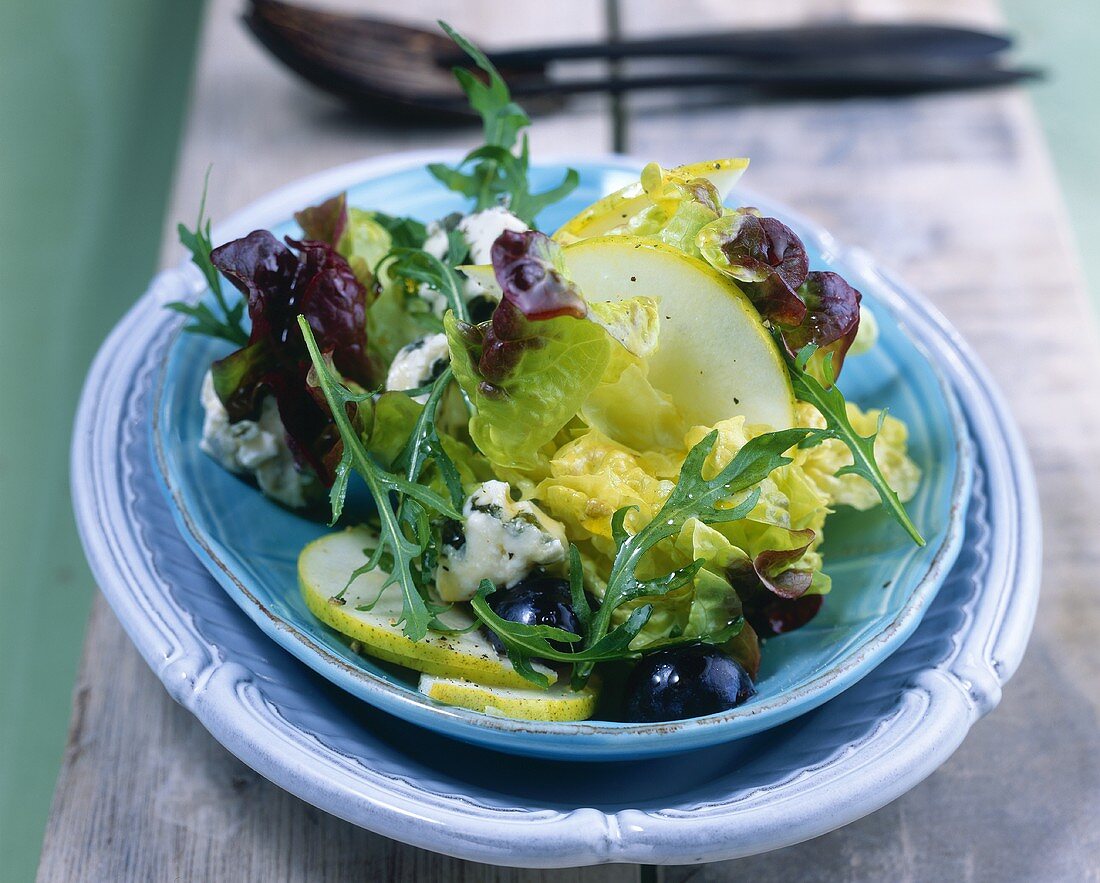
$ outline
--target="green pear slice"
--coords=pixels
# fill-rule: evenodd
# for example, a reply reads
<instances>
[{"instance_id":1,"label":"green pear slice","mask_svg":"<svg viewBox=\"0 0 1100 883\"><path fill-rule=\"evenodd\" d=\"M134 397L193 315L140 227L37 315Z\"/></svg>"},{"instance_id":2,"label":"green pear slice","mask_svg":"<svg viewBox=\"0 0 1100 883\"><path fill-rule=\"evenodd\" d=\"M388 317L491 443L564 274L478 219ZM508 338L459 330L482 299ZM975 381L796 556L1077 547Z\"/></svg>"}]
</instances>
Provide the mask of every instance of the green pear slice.
<instances>
[{"instance_id":1,"label":"green pear slice","mask_svg":"<svg viewBox=\"0 0 1100 883\"><path fill-rule=\"evenodd\" d=\"M554 233L553 237L564 245L588 238L602 236L623 225L652 204L638 180L629 185L593 203L564 224ZM705 178L714 185L723 202L750 162L745 158L731 158L686 165L670 169L668 173L686 181L695 178Z\"/></svg>"},{"instance_id":2,"label":"green pear slice","mask_svg":"<svg viewBox=\"0 0 1100 883\"><path fill-rule=\"evenodd\" d=\"M477 629L455 635L429 632L425 639L415 642L405 637L397 623L402 611L401 590L395 585L381 589L387 575L379 569L357 577L337 600L350 575L368 561L364 548L375 545L376 537L365 528L359 527L325 535L306 546L299 555L298 570L300 590L310 611L327 625L361 644L365 654L443 678L458 678L503 688L531 688L531 683L515 672L507 658L499 654ZM464 629L473 624L473 618L467 611L455 607L439 616L449 628ZM552 669L535 665L553 684L557 677Z\"/></svg>"},{"instance_id":3,"label":"green pear slice","mask_svg":"<svg viewBox=\"0 0 1100 883\"><path fill-rule=\"evenodd\" d=\"M643 295L657 300L661 329L657 351L649 358L649 377L654 387L670 395L690 424L711 426L723 419L742 414L748 423L765 424L776 430L794 425L794 397L787 370L775 342L748 297L730 279L703 262L655 240L629 236L610 236L583 240L562 250L567 270L589 301L615 301Z\"/></svg>"},{"instance_id":4,"label":"green pear slice","mask_svg":"<svg viewBox=\"0 0 1100 883\"><path fill-rule=\"evenodd\" d=\"M669 395L690 425L711 425L735 415L743 415L749 424L764 424L776 430L794 426L794 396L785 364L776 344L751 302L733 281L700 260L653 239L622 235L589 238L565 247L562 254L566 270L589 302L616 301L644 295L659 302L660 330L658 350L649 357L649 378L655 388ZM462 270L500 298L500 289L490 265L464 266Z\"/></svg>"},{"instance_id":5,"label":"green pear slice","mask_svg":"<svg viewBox=\"0 0 1100 883\"><path fill-rule=\"evenodd\" d=\"M419 683L419 692L438 702L496 716L523 720L554 721L572 721L589 719L595 711L599 694L597 685L592 682L580 691L573 691L567 682L560 681L545 691L531 685L526 688L492 687L460 679L449 679L423 674Z\"/></svg>"}]
</instances>

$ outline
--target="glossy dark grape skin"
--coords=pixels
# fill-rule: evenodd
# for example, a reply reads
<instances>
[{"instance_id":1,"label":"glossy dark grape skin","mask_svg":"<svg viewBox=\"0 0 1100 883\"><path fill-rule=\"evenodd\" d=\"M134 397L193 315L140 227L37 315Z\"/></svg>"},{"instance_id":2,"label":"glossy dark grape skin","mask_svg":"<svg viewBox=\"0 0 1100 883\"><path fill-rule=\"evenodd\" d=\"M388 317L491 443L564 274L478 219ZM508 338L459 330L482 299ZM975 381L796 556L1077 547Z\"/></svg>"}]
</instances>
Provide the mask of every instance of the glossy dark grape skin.
<instances>
[{"instance_id":1,"label":"glossy dark grape skin","mask_svg":"<svg viewBox=\"0 0 1100 883\"><path fill-rule=\"evenodd\" d=\"M744 668L735 660L715 647L703 644L691 644L652 653L642 658L627 679L624 690L624 717L626 721L644 723L687 719L729 710L743 703L755 693L754 683Z\"/></svg>"},{"instance_id":2,"label":"glossy dark grape skin","mask_svg":"<svg viewBox=\"0 0 1100 883\"><path fill-rule=\"evenodd\" d=\"M567 580L536 573L528 576L511 587L500 589L486 598L490 607L501 619L529 625L548 625L576 634L581 634L580 623L571 605L571 594ZM487 630L487 637L499 653L503 653L504 649L496 635ZM551 646L563 652L570 651L570 644L551 641Z\"/></svg>"},{"instance_id":3,"label":"glossy dark grape skin","mask_svg":"<svg viewBox=\"0 0 1100 883\"><path fill-rule=\"evenodd\" d=\"M751 600L746 602L744 612L746 620L760 638L764 639L797 630L812 620L820 611L823 601L823 595L806 595L793 599L788 599L761 592L762 597L755 602Z\"/></svg>"},{"instance_id":4,"label":"glossy dark grape skin","mask_svg":"<svg viewBox=\"0 0 1100 883\"><path fill-rule=\"evenodd\" d=\"M480 324L491 320L494 311L498 301L490 297L484 296L476 296L470 300L467 306L471 324Z\"/></svg>"}]
</instances>

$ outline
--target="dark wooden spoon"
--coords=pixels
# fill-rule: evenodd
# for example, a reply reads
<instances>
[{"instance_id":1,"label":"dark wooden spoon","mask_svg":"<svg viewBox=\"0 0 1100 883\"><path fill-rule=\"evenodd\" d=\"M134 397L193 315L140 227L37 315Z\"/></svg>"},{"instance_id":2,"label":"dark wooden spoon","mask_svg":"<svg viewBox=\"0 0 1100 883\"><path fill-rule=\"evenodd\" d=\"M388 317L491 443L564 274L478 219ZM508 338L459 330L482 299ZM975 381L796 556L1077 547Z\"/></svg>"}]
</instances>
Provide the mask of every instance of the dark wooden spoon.
<instances>
[{"instance_id":1,"label":"dark wooden spoon","mask_svg":"<svg viewBox=\"0 0 1100 883\"><path fill-rule=\"evenodd\" d=\"M532 113L558 107L567 95L595 92L621 93L642 90L709 87L724 95L756 93L771 98L849 97L856 95L898 95L1009 84L1038 75L1035 70L1002 68L989 60L1010 44L1004 36L944 26L922 25L836 25L601 44L580 44L490 53L515 96L521 96ZM281 0L253 0L244 20L258 39L285 64L313 84L366 111L428 124L478 119L451 73L450 62L456 60L454 43L442 33L381 20L301 7ZM546 63L560 59L682 56L693 54L722 60L723 66L654 74L550 77Z\"/></svg>"},{"instance_id":2,"label":"dark wooden spoon","mask_svg":"<svg viewBox=\"0 0 1100 883\"><path fill-rule=\"evenodd\" d=\"M480 119L477 113L469 108L466 98L452 74L450 63L436 61L454 55L455 44L442 32L424 30L391 22L305 8L278 0L254 0L243 19L257 39L282 62L312 84L339 97L354 106L376 114L413 117L422 122L449 122ZM537 65L514 71L502 67L501 72L511 84L532 80L545 80L545 67ZM560 105L563 101L559 96L548 103L552 108Z\"/></svg>"}]
</instances>

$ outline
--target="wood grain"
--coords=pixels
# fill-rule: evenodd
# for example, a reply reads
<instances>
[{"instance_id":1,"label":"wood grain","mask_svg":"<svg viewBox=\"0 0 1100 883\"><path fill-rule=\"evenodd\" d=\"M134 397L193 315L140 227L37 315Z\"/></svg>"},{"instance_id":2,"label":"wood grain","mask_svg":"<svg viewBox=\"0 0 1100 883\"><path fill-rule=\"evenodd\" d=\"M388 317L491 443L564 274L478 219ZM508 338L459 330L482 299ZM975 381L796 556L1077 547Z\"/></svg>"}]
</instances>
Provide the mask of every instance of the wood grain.
<instances>
[{"instance_id":1,"label":"wood grain","mask_svg":"<svg viewBox=\"0 0 1100 883\"><path fill-rule=\"evenodd\" d=\"M628 102L630 151L668 163L720 155L752 155L748 183L823 223L842 240L866 248L930 296L982 355L998 379L1030 445L1040 482L1047 542L1045 592L1030 652L999 709L977 727L954 758L916 790L860 822L814 841L760 857L697 868L661 868L655 876L665 880L1100 880L1100 688L1100 596L1093 584L1100 569L1100 405L1089 377L1100 351L1050 164L1025 92L1011 91L894 101L701 107L677 95ZM256 776L216 744L194 719L167 698L100 599L93 615L74 703L72 733L42 854L40 880L274 879L279 880L630 880L654 876L650 870L624 866L560 872L511 871L464 863L396 844L320 813ZM215 218L302 174L371 154L413 147L471 144L477 133L420 131L363 123L300 84L260 53L233 22L235 2L211 4L172 217L191 217L206 165L213 163L210 203ZM629 0L622 5L624 33L833 18L923 17L982 24L999 22L992 0L774 0L766 4L730 4L721 0ZM415 21L444 16L486 44L600 33L599 4L512 2L506 17L493 2L402 3L402 14ZM604 151L611 137L606 104L592 99L534 127L535 150ZM180 257L172 236L165 234L165 263ZM338 7L383 8L383 3L343 3Z\"/></svg>"},{"instance_id":2,"label":"wood grain","mask_svg":"<svg viewBox=\"0 0 1100 883\"><path fill-rule=\"evenodd\" d=\"M952 880L1100 880L1100 685L1100 594L1094 590L1100 567L1100 397L1089 375L1100 359L1100 344L1050 162L1026 92L1010 90L899 101L853 101L785 106L690 108L679 102L633 112L628 150L670 164L709 156L748 155L753 160L744 182L820 222L843 242L862 247L933 300L991 367L1026 438L1038 475L1045 531L1044 592L1029 653L996 712L977 725L955 757L922 785L872 816L811 842L767 855L699 868L664 868L665 880L719 881ZM880 16L903 12L981 25L1001 22L992 1L861 0L813 4L816 15ZM742 21L763 6L680 0L681 20ZM623 29L630 35L654 30L659 1L629 3ZM782 18L809 4L777 0L765 12Z\"/></svg>"}]
</instances>

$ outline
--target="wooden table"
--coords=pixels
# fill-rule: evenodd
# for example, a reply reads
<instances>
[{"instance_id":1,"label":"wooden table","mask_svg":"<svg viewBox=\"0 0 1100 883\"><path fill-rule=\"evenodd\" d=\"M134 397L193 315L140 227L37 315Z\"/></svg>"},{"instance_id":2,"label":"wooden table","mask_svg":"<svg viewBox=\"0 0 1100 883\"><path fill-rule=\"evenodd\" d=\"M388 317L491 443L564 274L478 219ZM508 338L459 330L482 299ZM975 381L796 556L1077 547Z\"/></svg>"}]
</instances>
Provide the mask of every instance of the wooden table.
<instances>
[{"instance_id":1,"label":"wooden table","mask_svg":"<svg viewBox=\"0 0 1100 883\"><path fill-rule=\"evenodd\" d=\"M712 156L751 155L751 186L790 203L847 242L865 247L931 297L992 367L1030 444L1041 487L1046 533L1045 593L1029 654L998 708L944 767L909 794L873 815L820 839L764 856L699 868L642 868L623 866L556 872L509 871L461 862L385 840L320 812L266 782L233 758L166 694L132 649L101 597L93 610L76 691L69 744L42 853L40 880L386 880L727 880L1100 880L1100 590L1100 402L1094 380L1100 349L1050 163L1025 92L1002 92L899 100L699 108L676 96L652 96L621 109L628 151L669 164ZM193 217L206 165L213 163L209 207L218 218L290 179L358 157L414 147L470 145L477 134L364 123L301 85L260 52L236 22L237 0L215 0L208 11L187 138L184 142L172 219ZM817 18L924 17L990 24L1000 20L991 0L771 0L766 4L730 4L709 0L625 0L622 29L630 34L748 23L775 24ZM600 35L605 31L600 5L586 0L511 0L507 16L492 2L408 0L400 8L422 20L444 17L484 43ZM533 126L534 151L603 152L612 146L614 113L604 99L590 99ZM179 261L180 250L166 233L164 263ZM389 10L392 4L365 1L357 6Z\"/></svg>"}]
</instances>

